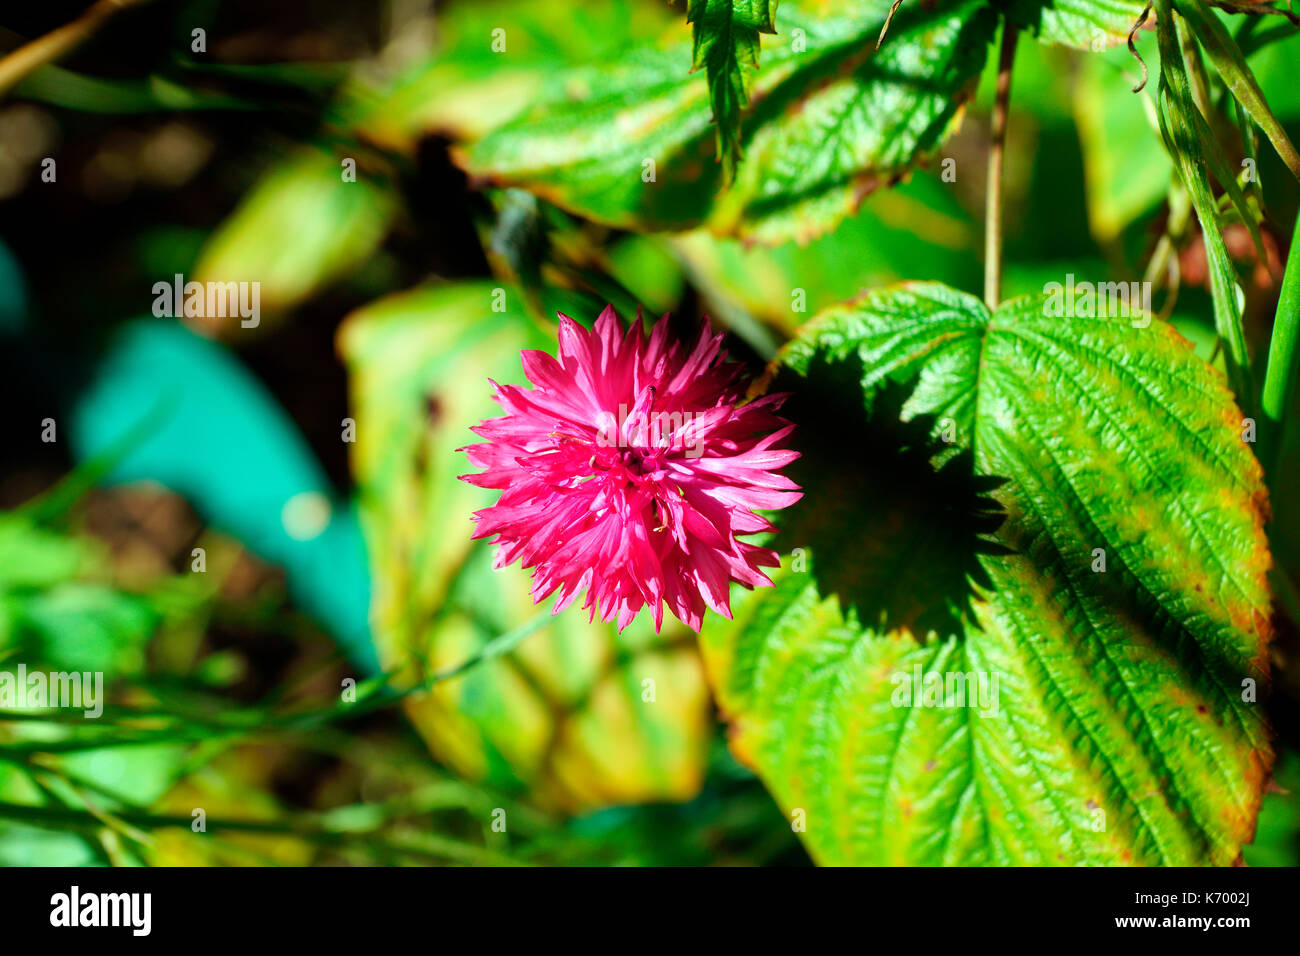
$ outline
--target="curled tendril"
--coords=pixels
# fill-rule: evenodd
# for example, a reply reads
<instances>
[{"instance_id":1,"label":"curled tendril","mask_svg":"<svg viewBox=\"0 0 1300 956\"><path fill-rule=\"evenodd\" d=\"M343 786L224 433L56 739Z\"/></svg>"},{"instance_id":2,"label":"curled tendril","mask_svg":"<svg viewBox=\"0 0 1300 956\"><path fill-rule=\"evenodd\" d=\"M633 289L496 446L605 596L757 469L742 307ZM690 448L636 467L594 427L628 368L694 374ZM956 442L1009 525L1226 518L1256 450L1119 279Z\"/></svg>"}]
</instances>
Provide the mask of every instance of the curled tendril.
<instances>
[{"instance_id":1,"label":"curled tendril","mask_svg":"<svg viewBox=\"0 0 1300 956\"><path fill-rule=\"evenodd\" d=\"M1127 42L1128 48L1133 57L1137 59L1142 68L1142 81L1132 89L1133 94L1139 93L1146 87L1149 77L1149 72L1145 62L1137 50L1134 39L1137 31L1145 24L1152 9L1152 3L1148 2L1140 15L1129 32Z\"/></svg>"}]
</instances>

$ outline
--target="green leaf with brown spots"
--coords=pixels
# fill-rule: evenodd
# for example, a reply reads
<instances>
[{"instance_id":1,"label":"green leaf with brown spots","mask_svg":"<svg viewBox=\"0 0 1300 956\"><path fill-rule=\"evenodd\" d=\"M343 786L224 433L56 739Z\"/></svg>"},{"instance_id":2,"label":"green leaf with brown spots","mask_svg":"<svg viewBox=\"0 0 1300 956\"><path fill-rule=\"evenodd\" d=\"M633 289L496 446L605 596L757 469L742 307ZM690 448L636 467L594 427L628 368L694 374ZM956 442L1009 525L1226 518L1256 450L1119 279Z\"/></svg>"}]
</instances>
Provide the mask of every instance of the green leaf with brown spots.
<instances>
[{"instance_id":1,"label":"green leaf with brown spots","mask_svg":"<svg viewBox=\"0 0 1300 956\"><path fill-rule=\"evenodd\" d=\"M638 47L605 63L559 73L540 93L535 107L460 153L461 163L479 180L526 188L569 210L609 225L646 230L678 230L705 223L716 232L769 243L810 239L832 228L873 190L896 181L937 152L957 120L985 62L997 19L993 10L978 0L948 0L903 5L898 11L878 52L875 45L890 11L890 0L792 0L781 5L780 33L767 40L751 92L752 105L739 142L745 156L732 185L719 197L721 182L712 138L708 71L688 72L692 51L682 23L659 42Z\"/></svg>"},{"instance_id":2,"label":"green leaf with brown spots","mask_svg":"<svg viewBox=\"0 0 1300 956\"><path fill-rule=\"evenodd\" d=\"M530 321L517 289L481 282L417 290L383 299L348 317L339 342L349 368L357 440L351 450L373 573L372 625L382 662L402 686L422 683L477 656L497 637L532 629L510 652L488 659L408 700L407 713L436 756L463 775L511 791L528 794L544 806L573 811L603 805L692 798L700 787L711 729L709 697L693 636L679 626L655 635L646 616L619 635L612 624L590 623L577 606L555 616L531 603L528 573L516 567L493 571L491 545L472 539L472 512L490 504L495 494L456 479L470 468L457 449L476 440L469 427L500 412L487 381L522 383L521 348L554 348L555 332Z\"/></svg>"},{"instance_id":3,"label":"green leaf with brown spots","mask_svg":"<svg viewBox=\"0 0 1300 956\"><path fill-rule=\"evenodd\" d=\"M1270 613L1261 470L1242 439L1242 419L1221 379L1162 321L1096 316L1076 297L1073 318L1057 314L1066 296L1012 299L992 313L976 298L934 283L892 287L822 313L781 352L777 389L793 391L787 414L799 424L804 458L789 470L806 487L804 500L778 517L783 567L775 588L737 595L734 623L712 619L701 638L707 666L738 754L758 771L819 862L849 864L1229 864L1251 838L1272 754L1262 707ZM1105 312L1115 317L1119 300L1107 294Z\"/></svg>"}]
</instances>

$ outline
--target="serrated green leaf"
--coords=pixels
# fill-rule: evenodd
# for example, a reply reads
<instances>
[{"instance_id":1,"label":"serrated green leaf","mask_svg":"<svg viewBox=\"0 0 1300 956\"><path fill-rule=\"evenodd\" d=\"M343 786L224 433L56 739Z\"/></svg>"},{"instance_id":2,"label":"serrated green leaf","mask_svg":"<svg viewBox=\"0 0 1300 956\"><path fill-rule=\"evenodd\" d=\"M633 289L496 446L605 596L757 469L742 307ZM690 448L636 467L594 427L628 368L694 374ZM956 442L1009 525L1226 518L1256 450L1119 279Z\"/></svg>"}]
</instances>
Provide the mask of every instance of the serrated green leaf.
<instances>
[{"instance_id":1,"label":"serrated green leaf","mask_svg":"<svg viewBox=\"0 0 1300 956\"><path fill-rule=\"evenodd\" d=\"M1125 41L1145 6L1145 0L1012 0L1010 14L1015 21L1030 27L1040 41L1095 52L1099 52Z\"/></svg>"},{"instance_id":2,"label":"serrated green leaf","mask_svg":"<svg viewBox=\"0 0 1300 956\"><path fill-rule=\"evenodd\" d=\"M419 290L376 302L347 319L340 345L348 363L357 433L353 462L373 571L372 623L382 662L404 686L428 681L478 655L494 639L537 621L537 629L509 652L485 661L409 700L406 711L437 757L467 777L530 795L545 805L571 810L611 804L690 799L701 785L710 730L708 691L691 635L679 627L655 636L645 616L619 635L612 624L591 623L577 606L554 617L530 600L529 574L516 566L494 571L490 544L472 540L472 512L491 504L493 493L457 480L471 468L457 449L477 440L468 427L500 413L487 381L519 382L521 348L554 348L554 333L529 320L519 291L483 282Z\"/></svg>"},{"instance_id":3,"label":"serrated green leaf","mask_svg":"<svg viewBox=\"0 0 1300 956\"><path fill-rule=\"evenodd\" d=\"M1262 707L1243 688L1265 686L1270 613L1261 470L1240 438L1241 417L1223 383L1166 324L1136 328L1128 318L1056 318L1042 295L1011 300L992 313L977 298L931 283L886 289L820 315L780 355L794 395L786 411L800 426L804 458L789 470L805 487L804 501L781 515L775 544L786 556L775 588L737 596L734 622L711 619L701 636L706 662L739 755L756 768L819 862L841 864L1227 864L1251 837L1271 754Z\"/></svg>"},{"instance_id":4,"label":"serrated green leaf","mask_svg":"<svg viewBox=\"0 0 1300 956\"><path fill-rule=\"evenodd\" d=\"M751 76L759 65L760 33L774 33L775 0L688 0L687 21L693 25L692 69L705 69L717 135L718 153L724 167L724 176L730 182L740 153L741 110L748 105Z\"/></svg>"},{"instance_id":5,"label":"serrated green leaf","mask_svg":"<svg viewBox=\"0 0 1300 956\"><path fill-rule=\"evenodd\" d=\"M639 47L615 62L562 73L544 90L536 107L460 154L461 162L481 180L526 188L567 209L603 223L644 230L683 229L704 223L717 232L770 243L811 238L832 228L874 189L893 183L939 148L959 115L986 60L997 17L989 7L973 0L948 0L900 7L879 52L874 46L891 8L890 0L793 0L781 6L781 32L767 43L753 87L754 104L740 137L745 157L732 187L719 198L720 176L710 140L707 77L681 69L689 59L680 28L661 44Z\"/></svg>"}]
</instances>

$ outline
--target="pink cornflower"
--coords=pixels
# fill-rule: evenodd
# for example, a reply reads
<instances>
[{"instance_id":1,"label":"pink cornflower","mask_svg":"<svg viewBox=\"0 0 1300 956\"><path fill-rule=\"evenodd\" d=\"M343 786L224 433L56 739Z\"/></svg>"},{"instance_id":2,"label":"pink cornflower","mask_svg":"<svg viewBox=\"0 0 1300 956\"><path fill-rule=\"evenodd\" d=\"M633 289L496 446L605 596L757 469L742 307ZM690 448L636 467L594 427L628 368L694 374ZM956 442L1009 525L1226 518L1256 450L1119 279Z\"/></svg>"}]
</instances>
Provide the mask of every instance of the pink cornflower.
<instances>
[{"instance_id":1,"label":"pink cornflower","mask_svg":"<svg viewBox=\"0 0 1300 956\"><path fill-rule=\"evenodd\" d=\"M475 539L495 535L497 568L519 561L533 572L532 594L535 604L558 591L553 614L565 609L585 588L589 619L615 620L622 631L647 604L659 631L665 605L683 622L698 632L706 605L730 618L729 587L732 580L750 588L773 583L759 568L780 565L775 551L739 540L739 536L775 530L755 509L783 509L802 497L797 485L777 471L797 458L797 452L776 447L795 427L775 414L785 396L768 396L743 404L742 366L725 360L719 335L706 324L692 349L670 340L668 319L657 322L647 340L639 318L626 333L611 305L603 311L591 332L560 314L559 361L543 351L523 350L521 363L534 389L492 384L506 414L471 429L486 441L463 449L480 473L461 477L467 482L503 492L495 504L476 513Z\"/></svg>"}]
</instances>

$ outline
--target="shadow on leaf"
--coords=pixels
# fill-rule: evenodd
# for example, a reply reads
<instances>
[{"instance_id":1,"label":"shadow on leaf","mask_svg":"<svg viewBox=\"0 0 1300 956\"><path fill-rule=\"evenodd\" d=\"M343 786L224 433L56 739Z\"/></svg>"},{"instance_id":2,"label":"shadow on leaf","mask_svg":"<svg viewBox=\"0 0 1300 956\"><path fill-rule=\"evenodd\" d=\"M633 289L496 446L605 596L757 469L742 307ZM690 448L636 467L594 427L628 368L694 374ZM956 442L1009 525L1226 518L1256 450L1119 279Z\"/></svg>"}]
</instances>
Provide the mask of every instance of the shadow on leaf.
<instances>
[{"instance_id":1,"label":"shadow on leaf","mask_svg":"<svg viewBox=\"0 0 1300 956\"><path fill-rule=\"evenodd\" d=\"M932 438L936 421L931 417L901 418L909 388L893 382L862 401L845 396L861 396L862 362L856 354L839 361L814 360L805 379L784 370L772 390L792 393L782 412L799 426L795 444L803 456L786 470L806 491L803 501L777 518L780 528L771 545L781 554L807 557L822 596L837 595L844 611L863 625L885 630L910 628L915 634L961 635L961 619L969 610L973 584L991 587L977 556L1009 553L990 537L1003 524L1003 511L989 495L1005 479L974 475L972 453Z\"/></svg>"}]
</instances>

